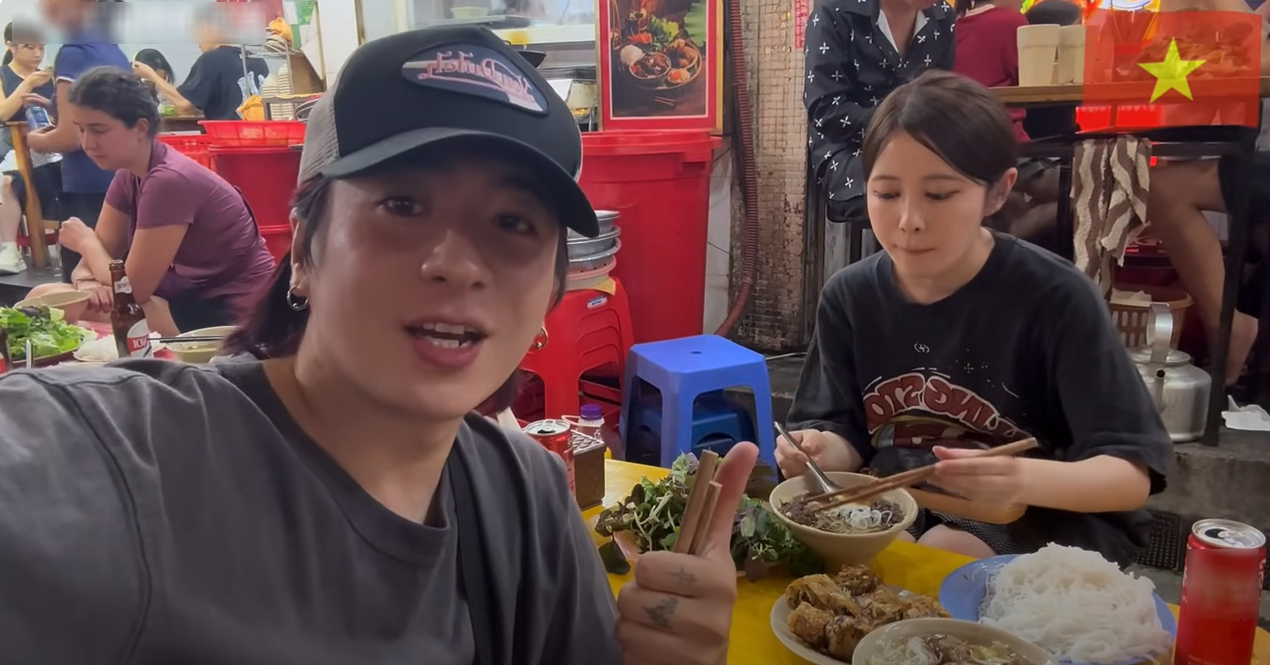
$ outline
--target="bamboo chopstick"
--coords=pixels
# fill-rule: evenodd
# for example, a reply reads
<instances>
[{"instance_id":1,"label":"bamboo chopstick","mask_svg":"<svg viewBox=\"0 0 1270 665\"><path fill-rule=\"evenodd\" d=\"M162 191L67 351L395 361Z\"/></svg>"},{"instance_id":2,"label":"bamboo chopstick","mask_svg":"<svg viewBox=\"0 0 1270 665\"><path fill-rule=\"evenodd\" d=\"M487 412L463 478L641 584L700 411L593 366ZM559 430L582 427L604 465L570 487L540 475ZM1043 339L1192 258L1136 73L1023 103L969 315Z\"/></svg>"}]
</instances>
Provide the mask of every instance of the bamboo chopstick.
<instances>
[{"instance_id":1,"label":"bamboo chopstick","mask_svg":"<svg viewBox=\"0 0 1270 665\"><path fill-rule=\"evenodd\" d=\"M692 540L691 547L688 553L695 556L700 554L708 537L711 528L721 486L720 482L712 481L708 485L706 496L703 502L702 517L697 523L697 527Z\"/></svg>"},{"instance_id":2,"label":"bamboo chopstick","mask_svg":"<svg viewBox=\"0 0 1270 665\"><path fill-rule=\"evenodd\" d=\"M811 509L818 512L865 500L894 489L913 485L925 481L935 473L935 465L931 464L887 477L864 486L845 489L810 497L809 501L824 501L828 499L835 499ZM1038 446L1036 438L1029 438L998 447L979 452L975 457L992 457L1015 456Z\"/></svg>"},{"instance_id":3,"label":"bamboo chopstick","mask_svg":"<svg viewBox=\"0 0 1270 665\"><path fill-rule=\"evenodd\" d=\"M711 513L706 509L712 487L718 485L714 480L719 455L711 451L706 451L700 457L679 531L673 549L675 553L692 553L697 535L703 532L701 524L705 521L707 529Z\"/></svg>"}]
</instances>

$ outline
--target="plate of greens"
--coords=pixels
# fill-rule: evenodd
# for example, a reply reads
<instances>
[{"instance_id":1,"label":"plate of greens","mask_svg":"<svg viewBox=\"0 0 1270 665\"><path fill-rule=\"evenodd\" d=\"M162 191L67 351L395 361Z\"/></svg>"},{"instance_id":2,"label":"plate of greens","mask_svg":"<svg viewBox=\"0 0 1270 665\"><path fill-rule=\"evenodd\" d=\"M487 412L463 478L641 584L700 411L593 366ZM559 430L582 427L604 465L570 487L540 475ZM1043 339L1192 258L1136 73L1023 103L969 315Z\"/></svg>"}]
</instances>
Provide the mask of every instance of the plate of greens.
<instances>
[{"instance_id":1,"label":"plate of greens","mask_svg":"<svg viewBox=\"0 0 1270 665\"><path fill-rule=\"evenodd\" d=\"M621 502L605 508L595 520L594 528L597 534L609 540L599 548L608 573L623 574L629 572L633 560L640 552L672 550L682 520L697 466L696 455L686 454L676 460L665 478L655 481L644 477ZM775 569L782 569L792 575L799 576L822 572L823 564L819 558L793 537L764 501L751 497L767 497L775 483L775 474L769 467L758 465L751 477L733 524L731 553L739 575L753 581L765 577Z\"/></svg>"},{"instance_id":2,"label":"plate of greens","mask_svg":"<svg viewBox=\"0 0 1270 665\"><path fill-rule=\"evenodd\" d=\"M0 327L6 331L9 356L15 366L26 365L26 343L30 341L33 355L32 365L38 367L48 366L71 358L73 354L81 345L95 337L93 332L84 328L66 323L53 315L47 306L16 308L0 307Z\"/></svg>"}]
</instances>

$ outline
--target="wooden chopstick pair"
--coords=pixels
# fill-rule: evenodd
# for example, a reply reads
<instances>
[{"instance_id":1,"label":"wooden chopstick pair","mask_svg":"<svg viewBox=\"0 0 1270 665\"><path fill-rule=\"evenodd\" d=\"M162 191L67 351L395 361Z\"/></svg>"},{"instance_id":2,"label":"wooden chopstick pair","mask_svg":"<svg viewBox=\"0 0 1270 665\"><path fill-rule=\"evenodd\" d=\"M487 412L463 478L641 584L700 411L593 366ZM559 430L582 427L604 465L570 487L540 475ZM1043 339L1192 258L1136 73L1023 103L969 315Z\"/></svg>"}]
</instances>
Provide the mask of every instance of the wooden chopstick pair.
<instances>
[{"instance_id":1,"label":"wooden chopstick pair","mask_svg":"<svg viewBox=\"0 0 1270 665\"><path fill-rule=\"evenodd\" d=\"M808 501L820 501L833 500L813 508L814 513L866 500L891 490L918 484L930 478L935 473L935 465L931 464L883 478L864 486L844 489L808 497ZM975 457L1001 457L1018 455L1038 446L1036 438L1029 438L980 452Z\"/></svg>"},{"instance_id":2,"label":"wooden chopstick pair","mask_svg":"<svg viewBox=\"0 0 1270 665\"><path fill-rule=\"evenodd\" d=\"M721 485L714 480L719 458L717 454L711 451L705 451L700 457L679 531L672 550L676 553L697 555L707 540Z\"/></svg>"}]
</instances>

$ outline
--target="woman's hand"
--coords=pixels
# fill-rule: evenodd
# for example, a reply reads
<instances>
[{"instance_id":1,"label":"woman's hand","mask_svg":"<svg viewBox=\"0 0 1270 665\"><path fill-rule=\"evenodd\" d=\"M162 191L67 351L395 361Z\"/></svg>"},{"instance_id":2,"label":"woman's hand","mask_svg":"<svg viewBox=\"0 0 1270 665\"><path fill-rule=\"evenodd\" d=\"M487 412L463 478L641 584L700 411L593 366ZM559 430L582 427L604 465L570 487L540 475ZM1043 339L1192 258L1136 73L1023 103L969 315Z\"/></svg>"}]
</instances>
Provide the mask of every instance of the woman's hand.
<instances>
[{"instance_id":1,"label":"woman's hand","mask_svg":"<svg viewBox=\"0 0 1270 665\"><path fill-rule=\"evenodd\" d=\"M641 554L635 566L634 579L622 588L617 601L619 618L616 633L622 647L624 665L721 665L726 661L732 615L736 597L736 569L730 553L730 542L737 507L757 457L757 448L751 443L739 443L729 452L718 469L716 480L721 486L710 530L698 556L668 552L650 552Z\"/></svg>"},{"instance_id":2,"label":"woman's hand","mask_svg":"<svg viewBox=\"0 0 1270 665\"><path fill-rule=\"evenodd\" d=\"M54 104L51 100L41 95L33 93L23 94L24 103L28 105L40 106L51 109Z\"/></svg>"},{"instance_id":3,"label":"woman's hand","mask_svg":"<svg viewBox=\"0 0 1270 665\"><path fill-rule=\"evenodd\" d=\"M111 289L94 281L85 280L76 285L76 289L89 294L88 309L92 312L102 314L106 314L110 313L113 307L113 294Z\"/></svg>"},{"instance_id":4,"label":"woman's hand","mask_svg":"<svg viewBox=\"0 0 1270 665\"><path fill-rule=\"evenodd\" d=\"M52 72L45 70L37 70L23 79L20 85L20 89L24 96L31 94L33 90L48 83L52 78Z\"/></svg>"},{"instance_id":5,"label":"woman's hand","mask_svg":"<svg viewBox=\"0 0 1270 665\"><path fill-rule=\"evenodd\" d=\"M95 231L87 227L82 221L75 217L71 217L60 224L58 232L59 243L64 248L77 253L84 254L87 247L97 241Z\"/></svg>"},{"instance_id":6,"label":"woman's hand","mask_svg":"<svg viewBox=\"0 0 1270 665\"><path fill-rule=\"evenodd\" d=\"M938 460L935 473L929 482L943 489L970 500L998 504L1023 505L1024 491L1028 485L1027 474L1027 460L1009 456L999 457L984 457L978 455L983 451L936 446L933 450Z\"/></svg>"},{"instance_id":7,"label":"woman's hand","mask_svg":"<svg viewBox=\"0 0 1270 665\"><path fill-rule=\"evenodd\" d=\"M810 429L789 432L818 465L825 471L855 471L860 464L849 444L842 441L836 436L819 430ZM775 454L778 466L786 479L801 476L807 472L808 457L782 436L778 436Z\"/></svg>"}]
</instances>

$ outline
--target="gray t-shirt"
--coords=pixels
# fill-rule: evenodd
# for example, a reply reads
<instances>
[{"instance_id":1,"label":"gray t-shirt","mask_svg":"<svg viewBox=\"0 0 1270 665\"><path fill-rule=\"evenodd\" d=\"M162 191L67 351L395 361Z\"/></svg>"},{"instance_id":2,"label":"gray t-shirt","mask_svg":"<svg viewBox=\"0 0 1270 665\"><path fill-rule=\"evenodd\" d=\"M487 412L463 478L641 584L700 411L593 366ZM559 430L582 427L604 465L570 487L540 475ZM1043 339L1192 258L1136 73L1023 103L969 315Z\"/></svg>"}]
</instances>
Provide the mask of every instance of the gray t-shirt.
<instances>
[{"instance_id":1,"label":"gray t-shirt","mask_svg":"<svg viewBox=\"0 0 1270 665\"><path fill-rule=\"evenodd\" d=\"M0 646L5 663L51 665L328 665L472 665L475 658L473 628L459 571L453 480L459 455L471 476L488 564L481 569L497 600L490 630L497 665L617 665L621 660L614 633L615 609L604 571L565 482L563 465L545 449L474 415L461 427L434 502L438 527L406 521L373 500L299 429L273 391L259 362L232 363L206 369L155 360L129 360L101 370L54 369L0 376Z\"/></svg>"}]
</instances>

